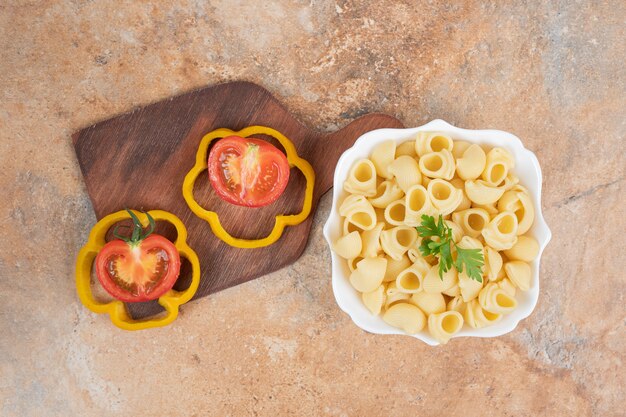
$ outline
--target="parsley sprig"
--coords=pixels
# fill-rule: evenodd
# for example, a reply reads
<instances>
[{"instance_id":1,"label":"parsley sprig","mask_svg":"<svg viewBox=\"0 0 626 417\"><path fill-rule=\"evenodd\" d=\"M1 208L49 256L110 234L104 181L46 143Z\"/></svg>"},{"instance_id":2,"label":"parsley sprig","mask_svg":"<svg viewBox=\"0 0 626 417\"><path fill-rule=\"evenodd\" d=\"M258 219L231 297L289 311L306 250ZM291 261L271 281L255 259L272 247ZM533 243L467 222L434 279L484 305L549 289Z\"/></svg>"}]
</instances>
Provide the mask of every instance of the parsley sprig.
<instances>
[{"instance_id":1,"label":"parsley sprig","mask_svg":"<svg viewBox=\"0 0 626 417\"><path fill-rule=\"evenodd\" d=\"M453 265L460 274L465 267L467 275L472 279L482 283L482 275L481 268L484 264L484 258L481 249L468 249L460 248L454 241L452 237L452 230L444 221L442 215L439 215L437 222L433 216L425 215L421 215L422 220L421 225L417 227L418 233L423 239L419 249L423 256L433 255L438 257L439 261L439 276L443 280L443 274L449 270ZM452 244L457 254L456 262L452 256Z\"/></svg>"}]
</instances>

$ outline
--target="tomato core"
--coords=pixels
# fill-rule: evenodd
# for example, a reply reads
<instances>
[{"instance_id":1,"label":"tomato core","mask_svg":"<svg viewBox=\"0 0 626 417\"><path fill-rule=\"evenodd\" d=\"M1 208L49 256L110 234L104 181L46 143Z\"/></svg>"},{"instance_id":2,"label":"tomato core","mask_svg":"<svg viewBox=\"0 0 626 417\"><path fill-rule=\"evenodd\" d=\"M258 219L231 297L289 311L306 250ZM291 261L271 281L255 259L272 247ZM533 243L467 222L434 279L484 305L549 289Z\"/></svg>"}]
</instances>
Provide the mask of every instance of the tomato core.
<instances>
[{"instance_id":1,"label":"tomato core","mask_svg":"<svg viewBox=\"0 0 626 417\"><path fill-rule=\"evenodd\" d=\"M131 249L130 256L119 254L114 254L107 259L106 266L107 271L112 281L120 288L136 296L143 294L149 295L166 275L169 269L169 257L166 251L161 248L154 248L142 253L140 248L137 246Z\"/></svg>"}]
</instances>

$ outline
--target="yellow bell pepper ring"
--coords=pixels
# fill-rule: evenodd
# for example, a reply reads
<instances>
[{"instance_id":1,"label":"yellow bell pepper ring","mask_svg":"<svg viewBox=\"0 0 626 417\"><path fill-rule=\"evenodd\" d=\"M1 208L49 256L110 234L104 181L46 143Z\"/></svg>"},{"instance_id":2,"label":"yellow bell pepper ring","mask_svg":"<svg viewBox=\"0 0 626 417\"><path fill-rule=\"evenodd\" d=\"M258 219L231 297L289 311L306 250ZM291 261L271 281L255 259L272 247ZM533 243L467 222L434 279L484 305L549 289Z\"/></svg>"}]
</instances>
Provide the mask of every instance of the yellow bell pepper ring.
<instances>
[{"instance_id":1,"label":"yellow bell pepper ring","mask_svg":"<svg viewBox=\"0 0 626 417\"><path fill-rule=\"evenodd\" d=\"M238 131L222 128L212 131L203 137L198 148L195 164L185 177L182 188L182 194L187 204L194 214L208 222L214 234L220 239L231 246L241 248L255 248L264 247L272 244L280 238L286 226L294 226L303 222L311 214L315 176L312 166L305 160L299 157L293 143L281 133L268 127L260 126L250 126ZM300 170L306 179L306 187L302 211L294 215L288 215L280 214L276 216L273 229L269 235L260 239L245 239L234 237L227 232L222 226L217 213L203 208L195 199L193 190L196 180L203 171L207 170L209 145L213 140L223 138L232 135L243 137L249 137L255 135L266 135L271 136L278 140L285 150L289 165Z\"/></svg>"},{"instance_id":2,"label":"yellow bell pepper ring","mask_svg":"<svg viewBox=\"0 0 626 417\"><path fill-rule=\"evenodd\" d=\"M90 286L90 278L92 265L98 253L106 245L105 237L107 232L116 222L131 218L127 211L123 210L104 217L92 228L87 242L78 255L76 263L76 284L78 296L83 305L93 312L100 314L108 313L114 325L124 330L140 330L168 325L177 318L179 310L179 306L189 301L197 291L200 279L200 264L197 254L186 244L187 231L181 220L173 214L162 210L155 210L147 212L156 220L165 221L171 224L176 228L178 236L174 244L181 257L185 258L190 262L192 271L190 287L182 291L171 289L159 298L158 302L165 310L165 315L138 320L132 319L124 303L118 300L107 302L101 302L95 299ZM146 214L133 210L143 226L147 227L149 222Z\"/></svg>"}]
</instances>

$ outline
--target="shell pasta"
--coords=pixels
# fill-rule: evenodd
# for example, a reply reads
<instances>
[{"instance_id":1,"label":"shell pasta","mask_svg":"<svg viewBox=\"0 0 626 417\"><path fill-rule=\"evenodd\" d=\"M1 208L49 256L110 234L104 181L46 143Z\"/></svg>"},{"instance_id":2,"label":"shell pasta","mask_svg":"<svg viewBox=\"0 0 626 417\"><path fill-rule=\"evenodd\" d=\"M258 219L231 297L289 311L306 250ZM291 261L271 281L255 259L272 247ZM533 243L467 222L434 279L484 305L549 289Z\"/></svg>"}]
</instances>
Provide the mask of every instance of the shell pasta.
<instances>
[{"instance_id":1,"label":"shell pasta","mask_svg":"<svg viewBox=\"0 0 626 417\"><path fill-rule=\"evenodd\" d=\"M350 171L349 178L345 181L344 186L345 190L351 193L369 196L373 196L376 192L376 170L373 162L368 159L362 159L356 163Z\"/></svg>"},{"instance_id":2,"label":"shell pasta","mask_svg":"<svg viewBox=\"0 0 626 417\"><path fill-rule=\"evenodd\" d=\"M348 281L358 293L365 309L388 324L410 334L422 332L438 343L445 344L465 329L480 329L498 322L518 307L520 295L534 286L531 264L540 252L538 241L530 234L535 216L532 196L515 175L515 160L512 154L502 147L488 147L460 140L441 132L421 132L412 140L400 142L390 139L375 146L369 156L354 162L343 185L346 194L339 204L339 213L342 218L342 234L331 246L350 272ZM420 251L422 240L416 228L422 224L422 215L437 217L441 215L448 229L453 260L464 255L469 250L482 254L483 262L468 271L452 267L441 273L437 252L424 257Z\"/></svg>"}]
</instances>

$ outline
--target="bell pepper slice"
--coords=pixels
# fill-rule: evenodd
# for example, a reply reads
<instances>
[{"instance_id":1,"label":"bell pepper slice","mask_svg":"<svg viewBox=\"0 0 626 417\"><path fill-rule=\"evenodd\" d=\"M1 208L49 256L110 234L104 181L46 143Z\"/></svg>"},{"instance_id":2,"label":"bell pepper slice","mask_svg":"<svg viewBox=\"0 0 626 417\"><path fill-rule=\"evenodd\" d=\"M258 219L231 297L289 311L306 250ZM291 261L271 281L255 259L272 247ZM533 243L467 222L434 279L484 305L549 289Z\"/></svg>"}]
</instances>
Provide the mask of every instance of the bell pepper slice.
<instances>
[{"instance_id":1,"label":"bell pepper slice","mask_svg":"<svg viewBox=\"0 0 626 417\"><path fill-rule=\"evenodd\" d=\"M173 214L166 211L158 210L148 211L155 220L168 222L176 228L178 236L174 244L180 255L189 261L192 268L191 283L189 287L183 291L170 290L159 298L158 302L165 310L165 314L159 317L136 320L131 317L124 302L117 300L106 302L99 302L93 295L90 284L91 268L98 253L106 243L105 238L107 231L117 222L130 218L128 211L122 210L104 217L92 228L87 242L78 255L76 262L76 286L78 295L83 305L93 312L100 314L108 313L114 325L125 330L140 330L168 325L177 318L179 310L179 306L189 301L197 291L200 279L200 264L197 254L186 244L187 231L181 220ZM149 222L146 214L133 210L144 227L148 226Z\"/></svg>"},{"instance_id":2,"label":"bell pepper slice","mask_svg":"<svg viewBox=\"0 0 626 417\"><path fill-rule=\"evenodd\" d=\"M187 204L194 214L208 222L214 234L220 239L231 246L241 248L255 248L264 247L272 244L280 238L286 226L294 226L303 222L311 214L315 176L313 168L307 161L299 157L293 143L281 133L271 128L262 126L250 126L238 131L223 128L217 129L205 135L202 139L197 151L195 164L185 177L182 188L182 194ZM285 150L289 165L300 170L306 179L306 185L302 211L294 215L288 215L280 214L276 216L274 227L268 236L260 239L243 239L232 236L221 225L218 214L201 206L195 199L193 189L197 178L207 169L209 144L214 140L229 136L251 137L255 135L266 135L271 136L278 140Z\"/></svg>"}]
</instances>

